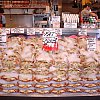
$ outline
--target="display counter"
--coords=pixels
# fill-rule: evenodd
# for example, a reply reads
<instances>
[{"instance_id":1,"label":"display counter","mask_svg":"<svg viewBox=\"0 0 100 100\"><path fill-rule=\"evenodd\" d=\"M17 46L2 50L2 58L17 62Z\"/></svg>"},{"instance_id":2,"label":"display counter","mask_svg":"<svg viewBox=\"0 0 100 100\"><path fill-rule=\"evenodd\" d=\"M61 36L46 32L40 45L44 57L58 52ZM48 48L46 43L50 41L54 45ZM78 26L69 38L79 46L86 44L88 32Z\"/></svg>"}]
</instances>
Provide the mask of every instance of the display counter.
<instances>
[{"instance_id":1,"label":"display counter","mask_svg":"<svg viewBox=\"0 0 100 100\"><path fill-rule=\"evenodd\" d=\"M100 29L75 29L55 28L8 28L4 29L0 29L1 35L0 33L1 38L0 47L0 96L16 96L47 97L54 97L75 96L96 96L100 95ZM5 36L5 39L1 37Z\"/></svg>"}]
</instances>

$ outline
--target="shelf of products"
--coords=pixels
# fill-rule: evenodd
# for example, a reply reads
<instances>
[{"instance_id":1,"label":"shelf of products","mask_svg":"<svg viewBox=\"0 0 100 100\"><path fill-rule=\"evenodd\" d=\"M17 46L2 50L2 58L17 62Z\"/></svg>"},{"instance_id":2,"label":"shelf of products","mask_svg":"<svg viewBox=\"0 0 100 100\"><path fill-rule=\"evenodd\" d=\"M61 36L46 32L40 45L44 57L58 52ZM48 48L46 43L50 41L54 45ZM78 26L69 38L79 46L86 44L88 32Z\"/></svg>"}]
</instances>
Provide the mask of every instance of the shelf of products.
<instances>
[{"instance_id":1,"label":"shelf of products","mask_svg":"<svg viewBox=\"0 0 100 100\"><path fill-rule=\"evenodd\" d=\"M76 29L76 33L71 29L72 34L68 33L71 30L59 29L61 28L56 29L50 28L18 28L11 28L10 31L11 34L8 34L7 42L6 43L7 47L4 48L0 47L0 95L3 96L7 95L16 96L28 96L39 97L46 96L44 97L73 96L95 96L100 94L100 82L99 84L100 78L100 67L99 69L100 63L100 30L87 30L88 35L80 35L77 33L83 29ZM49 48L55 46L50 44L56 44L54 43L58 44L56 49L54 48ZM3 33L7 32L10 33L6 29ZM66 34L64 35L63 33L65 30ZM45 47L43 46L48 46L48 48L43 48ZM94 48L96 44L96 49L94 49ZM97 38L98 33L99 37Z\"/></svg>"},{"instance_id":2,"label":"shelf of products","mask_svg":"<svg viewBox=\"0 0 100 100\"><path fill-rule=\"evenodd\" d=\"M2 1L1 1L4 9L5 8L39 8L37 7L41 8L42 7L43 8L44 6L44 8L48 5L48 1L46 0L4 0Z\"/></svg>"}]
</instances>

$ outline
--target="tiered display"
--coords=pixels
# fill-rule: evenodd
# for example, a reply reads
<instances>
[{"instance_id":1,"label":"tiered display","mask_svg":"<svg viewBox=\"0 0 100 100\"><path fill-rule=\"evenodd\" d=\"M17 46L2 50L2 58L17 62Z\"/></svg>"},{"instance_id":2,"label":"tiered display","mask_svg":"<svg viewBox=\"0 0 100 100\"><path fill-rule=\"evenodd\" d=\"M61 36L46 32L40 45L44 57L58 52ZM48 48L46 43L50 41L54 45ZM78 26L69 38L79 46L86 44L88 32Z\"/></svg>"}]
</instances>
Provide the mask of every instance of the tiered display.
<instances>
[{"instance_id":1,"label":"tiered display","mask_svg":"<svg viewBox=\"0 0 100 100\"><path fill-rule=\"evenodd\" d=\"M27 36L27 38L23 36L12 37L8 37L7 42L7 48L5 49L0 49L0 95L15 95L36 96L66 96L87 95L99 95L100 93L100 41L96 39L97 46L96 51L87 51L87 37L85 36L78 36L73 35L69 36L62 36L64 37L59 36L58 39L58 50L53 51L45 51L42 49L43 45L43 37L31 36Z\"/></svg>"}]
</instances>

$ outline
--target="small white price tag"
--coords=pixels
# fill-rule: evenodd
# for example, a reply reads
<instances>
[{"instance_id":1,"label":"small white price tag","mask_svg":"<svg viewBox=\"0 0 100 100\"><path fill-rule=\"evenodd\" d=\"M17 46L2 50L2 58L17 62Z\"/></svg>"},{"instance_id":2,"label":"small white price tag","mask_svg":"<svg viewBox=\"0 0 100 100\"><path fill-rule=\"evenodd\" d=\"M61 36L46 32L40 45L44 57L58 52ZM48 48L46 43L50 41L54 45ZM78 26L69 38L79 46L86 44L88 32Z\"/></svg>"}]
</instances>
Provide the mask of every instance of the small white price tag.
<instances>
[{"instance_id":1,"label":"small white price tag","mask_svg":"<svg viewBox=\"0 0 100 100\"><path fill-rule=\"evenodd\" d=\"M77 28L77 23L64 23L64 28Z\"/></svg>"},{"instance_id":2,"label":"small white price tag","mask_svg":"<svg viewBox=\"0 0 100 100\"><path fill-rule=\"evenodd\" d=\"M58 35L62 35L62 29L60 28L55 28L55 33Z\"/></svg>"},{"instance_id":3,"label":"small white price tag","mask_svg":"<svg viewBox=\"0 0 100 100\"><path fill-rule=\"evenodd\" d=\"M1 34L0 38L0 42L6 42L7 38L6 34L5 36L2 36Z\"/></svg>"},{"instance_id":4,"label":"small white price tag","mask_svg":"<svg viewBox=\"0 0 100 100\"><path fill-rule=\"evenodd\" d=\"M20 33L24 34L24 28L11 28L11 33Z\"/></svg>"},{"instance_id":5,"label":"small white price tag","mask_svg":"<svg viewBox=\"0 0 100 100\"><path fill-rule=\"evenodd\" d=\"M87 50L90 51L95 51L96 49L96 38L88 38L87 41Z\"/></svg>"},{"instance_id":6,"label":"small white price tag","mask_svg":"<svg viewBox=\"0 0 100 100\"><path fill-rule=\"evenodd\" d=\"M35 35L35 29L33 28L27 28L27 35Z\"/></svg>"},{"instance_id":7,"label":"small white price tag","mask_svg":"<svg viewBox=\"0 0 100 100\"><path fill-rule=\"evenodd\" d=\"M52 16L52 22L53 28L60 28L60 16Z\"/></svg>"},{"instance_id":8,"label":"small white price tag","mask_svg":"<svg viewBox=\"0 0 100 100\"><path fill-rule=\"evenodd\" d=\"M0 48L6 48L7 46L7 44L5 43L0 43Z\"/></svg>"},{"instance_id":9,"label":"small white price tag","mask_svg":"<svg viewBox=\"0 0 100 100\"><path fill-rule=\"evenodd\" d=\"M88 28L96 28L96 24L90 24Z\"/></svg>"},{"instance_id":10,"label":"small white price tag","mask_svg":"<svg viewBox=\"0 0 100 100\"><path fill-rule=\"evenodd\" d=\"M83 35L87 36L87 29L79 29L79 31L78 35Z\"/></svg>"},{"instance_id":11,"label":"small white price tag","mask_svg":"<svg viewBox=\"0 0 100 100\"><path fill-rule=\"evenodd\" d=\"M44 30L43 28L35 28L35 32L39 34L43 34Z\"/></svg>"},{"instance_id":12,"label":"small white price tag","mask_svg":"<svg viewBox=\"0 0 100 100\"><path fill-rule=\"evenodd\" d=\"M0 35L5 35L10 34L10 28L1 28L0 31L1 34Z\"/></svg>"},{"instance_id":13,"label":"small white price tag","mask_svg":"<svg viewBox=\"0 0 100 100\"><path fill-rule=\"evenodd\" d=\"M60 16L52 16L52 22L60 22Z\"/></svg>"}]
</instances>

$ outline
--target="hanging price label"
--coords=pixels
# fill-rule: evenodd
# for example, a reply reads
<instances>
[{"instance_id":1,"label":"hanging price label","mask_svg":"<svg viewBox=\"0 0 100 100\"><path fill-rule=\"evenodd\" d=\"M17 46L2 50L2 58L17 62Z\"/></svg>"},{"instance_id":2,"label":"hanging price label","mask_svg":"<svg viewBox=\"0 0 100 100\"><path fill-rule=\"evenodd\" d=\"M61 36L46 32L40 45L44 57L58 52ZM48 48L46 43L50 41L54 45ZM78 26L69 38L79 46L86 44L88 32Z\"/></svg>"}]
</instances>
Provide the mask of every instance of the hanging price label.
<instances>
[{"instance_id":1,"label":"hanging price label","mask_svg":"<svg viewBox=\"0 0 100 100\"><path fill-rule=\"evenodd\" d=\"M11 28L11 33L20 33L24 34L24 28Z\"/></svg>"},{"instance_id":2,"label":"hanging price label","mask_svg":"<svg viewBox=\"0 0 100 100\"><path fill-rule=\"evenodd\" d=\"M83 35L87 36L87 29L79 29L79 31L78 35Z\"/></svg>"},{"instance_id":3,"label":"hanging price label","mask_svg":"<svg viewBox=\"0 0 100 100\"><path fill-rule=\"evenodd\" d=\"M5 35L10 34L10 28L1 28L0 31L1 34L0 35Z\"/></svg>"},{"instance_id":4,"label":"hanging price label","mask_svg":"<svg viewBox=\"0 0 100 100\"><path fill-rule=\"evenodd\" d=\"M64 23L64 28L77 28L77 23Z\"/></svg>"},{"instance_id":5,"label":"hanging price label","mask_svg":"<svg viewBox=\"0 0 100 100\"><path fill-rule=\"evenodd\" d=\"M87 50L90 51L95 51L96 49L96 38L88 38L87 41Z\"/></svg>"},{"instance_id":6,"label":"hanging price label","mask_svg":"<svg viewBox=\"0 0 100 100\"><path fill-rule=\"evenodd\" d=\"M58 35L62 35L62 29L58 28L55 28L55 33Z\"/></svg>"},{"instance_id":7,"label":"hanging price label","mask_svg":"<svg viewBox=\"0 0 100 100\"><path fill-rule=\"evenodd\" d=\"M6 34L5 36L1 35L0 36L0 42L3 42L1 43L6 42L7 38Z\"/></svg>"},{"instance_id":8,"label":"hanging price label","mask_svg":"<svg viewBox=\"0 0 100 100\"><path fill-rule=\"evenodd\" d=\"M48 44L44 44L43 46L43 50L48 51L53 51L58 50L58 43L52 43L50 44L49 42Z\"/></svg>"},{"instance_id":9,"label":"hanging price label","mask_svg":"<svg viewBox=\"0 0 100 100\"><path fill-rule=\"evenodd\" d=\"M39 34L43 34L44 30L43 28L35 28L35 33Z\"/></svg>"},{"instance_id":10,"label":"hanging price label","mask_svg":"<svg viewBox=\"0 0 100 100\"><path fill-rule=\"evenodd\" d=\"M43 50L47 51L51 51L58 50L58 39L57 34L53 31L48 31L46 30L43 35Z\"/></svg>"},{"instance_id":11,"label":"hanging price label","mask_svg":"<svg viewBox=\"0 0 100 100\"><path fill-rule=\"evenodd\" d=\"M27 35L35 35L35 29L33 28L27 28Z\"/></svg>"},{"instance_id":12,"label":"hanging price label","mask_svg":"<svg viewBox=\"0 0 100 100\"><path fill-rule=\"evenodd\" d=\"M53 28L60 28L60 16L52 16L52 22Z\"/></svg>"},{"instance_id":13,"label":"hanging price label","mask_svg":"<svg viewBox=\"0 0 100 100\"><path fill-rule=\"evenodd\" d=\"M58 35L54 33L56 32L45 32L43 35L43 37L53 38L57 36Z\"/></svg>"}]
</instances>

